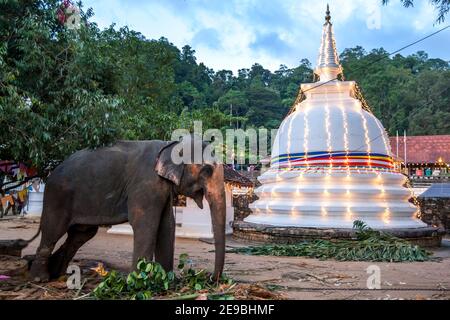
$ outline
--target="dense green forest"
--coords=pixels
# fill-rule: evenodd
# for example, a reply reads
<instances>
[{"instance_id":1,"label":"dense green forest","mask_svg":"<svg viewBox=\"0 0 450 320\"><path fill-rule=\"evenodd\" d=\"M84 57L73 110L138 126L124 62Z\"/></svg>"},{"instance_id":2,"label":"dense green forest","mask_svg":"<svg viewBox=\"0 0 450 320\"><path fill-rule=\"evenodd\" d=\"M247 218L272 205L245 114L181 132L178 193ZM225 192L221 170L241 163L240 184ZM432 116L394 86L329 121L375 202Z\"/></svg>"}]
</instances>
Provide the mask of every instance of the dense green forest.
<instances>
[{"instance_id":1,"label":"dense green forest","mask_svg":"<svg viewBox=\"0 0 450 320\"><path fill-rule=\"evenodd\" d=\"M111 27L102 31L92 22L93 10L82 11L81 27L75 31L64 26L64 10L68 3L55 0L1 0L0 8L0 159L29 160L43 172L54 161L59 161L77 149L102 145L120 139L168 139L174 128L190 128L195 120L202 120L205 128L243 128L256 127L277 128L294 102L300 83L312 82L312 64L304 58L294 69L283 66L273 72L258 64L234 74L228 70L215 71L196 60L194 49L188 46L179 49L164 38L157 40L146 39L142 34L128 29ZM409 134L450 134L450 62L439 59L430 59L423 50L409 56L396 55L391 58L383 48L368 51L357 47L343 50L341 57L346 79L358 82L368 103L390 133L407 130Z\"/></svg>"}]
</instances>

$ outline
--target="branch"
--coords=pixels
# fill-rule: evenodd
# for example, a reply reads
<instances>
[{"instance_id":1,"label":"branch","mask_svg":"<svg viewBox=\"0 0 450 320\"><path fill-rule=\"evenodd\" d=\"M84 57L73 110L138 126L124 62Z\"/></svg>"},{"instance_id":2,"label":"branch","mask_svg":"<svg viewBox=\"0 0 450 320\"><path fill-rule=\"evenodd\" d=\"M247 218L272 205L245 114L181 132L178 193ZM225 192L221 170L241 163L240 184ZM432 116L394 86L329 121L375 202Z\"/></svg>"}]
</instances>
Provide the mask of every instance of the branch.
<instances>
[{"instance_id":1,"label":"branch","mask_svg":"<svg viewBox=\"0 0 450 320\"><path fill-rule=\"evenodd\" d=\"M31 138L22 130L11 125L12 124L7 124L10 130L14 130L18 132L29 142L31 141Z\"/></svg>"},{"instance_id":2,"label":"branch","mask_svg":"<svg viewBox=\"0 0 450 320\"><path fill-rule=\"evenodd\" d=\"M69 127L65 129L65 131L60 134L55 140L54 145L53 143L52 147L55 147L66 134L77 124L77 122L73 122Z\"/></svg>"}]
</instances>

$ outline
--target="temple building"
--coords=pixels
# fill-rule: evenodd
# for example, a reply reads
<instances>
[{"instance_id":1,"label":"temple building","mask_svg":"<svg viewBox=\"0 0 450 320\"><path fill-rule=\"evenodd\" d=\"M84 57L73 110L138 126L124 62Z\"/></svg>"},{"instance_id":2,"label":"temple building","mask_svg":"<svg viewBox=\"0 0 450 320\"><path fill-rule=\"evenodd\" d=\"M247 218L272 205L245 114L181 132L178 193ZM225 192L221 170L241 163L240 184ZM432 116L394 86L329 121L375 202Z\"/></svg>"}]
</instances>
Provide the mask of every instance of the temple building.
<instances>
[{"instance_id":1,"label":"temple building","mask_svg":"<svg viewBox=\"0 0 450 320\"><path fill-rule=\"evenodd\" d=\"M392 147L392 151L398 160L404 173L408 175L413 182L450 182L450 135L430 135L428 136L417 136L391 137L390 142Z\"/></svg>"},{"instance_id":2,"label":"temple building","mask_svg":"<svg viewBox=\"0 0 450 320\"><path fill-rule=\"evenodd\" d=\"M373 114L361 94L355 81L344 81L343 71L336 48L329 9L327 7L317 65L314 71L316 82L301 85L300 92L289 116L282 122L273 146L270 168L258 178L262 185L255 191L259 199L250 206L254 213L244 220L248 225L261 226L311 228L333 228L352 229L354 220L361 220L371 227L378 229L411 229L428 228L418 217L419 209L408 200L412 197L411 191L406 187L407 177L395 169L389 138L382 124Z\"/></svg>"}]
</instances>

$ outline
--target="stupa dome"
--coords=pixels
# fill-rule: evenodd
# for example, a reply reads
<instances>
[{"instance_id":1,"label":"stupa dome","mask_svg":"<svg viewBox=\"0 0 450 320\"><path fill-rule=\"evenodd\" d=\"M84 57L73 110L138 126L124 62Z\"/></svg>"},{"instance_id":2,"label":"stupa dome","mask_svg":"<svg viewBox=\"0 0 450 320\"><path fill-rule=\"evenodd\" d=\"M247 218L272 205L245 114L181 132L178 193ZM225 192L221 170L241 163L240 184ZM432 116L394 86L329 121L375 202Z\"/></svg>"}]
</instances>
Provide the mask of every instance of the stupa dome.
<instances>
[{"instance_id":1,"label":"stupa dome","mask_svg":"<svg viewBox=\"0 0 450 320\"><path fill-rule=\"evenodd\" d=\"M300 95L290 114L282 123L278 131L272 150L271 167L259 179L262 184L255 192L260 199L251 205L253 214L246 218L245 222L267 225L280 226L324 228L352 228L354 220L362 220L375 229L427 227L424 223L417 218L418 208L408 201L412 196L411 191L406 187L407 177L397 171L394 167L388 136L382 124L372 113L364 102L354 81L341 81L343 71L337 53L328 7L326 21L323 27L322 39L317 66L315 73L320 81L301 85Z\"/></svg>"},{"instance_id":2,"label":"stupa dome","mask_svg":"<svg viewBox=\"0 0 450 320\"><path fill-rule=\"evenodd\" d=\"M306 154L310 156L316 155L321 157L325 156L327 160L331 156L364 156L364 158L353 158L352 162L359 161L362 168L364 163L368 164L364 167L376 167L392 169L393 165L391 155L391 151L388 137L382 124L371 112L364 110L361 102L355 98L356 83L352 82L342 82L337 80L325 84L308 92L312 87L308 85L302 85L302 90L306 91L306 99L295 107L293 112L283 121L280 127L272 149L272 167L278 166L282 168L290 165L301 164L297 161ZM290 161L285 161L287 155L291 155ZM335 165L341 164L335 159ZM325 161L326 165L332 164ZM365 163L371 160L371 164ZM303 162L305 166L309 163Z\"/></svg>"}]
</instances>

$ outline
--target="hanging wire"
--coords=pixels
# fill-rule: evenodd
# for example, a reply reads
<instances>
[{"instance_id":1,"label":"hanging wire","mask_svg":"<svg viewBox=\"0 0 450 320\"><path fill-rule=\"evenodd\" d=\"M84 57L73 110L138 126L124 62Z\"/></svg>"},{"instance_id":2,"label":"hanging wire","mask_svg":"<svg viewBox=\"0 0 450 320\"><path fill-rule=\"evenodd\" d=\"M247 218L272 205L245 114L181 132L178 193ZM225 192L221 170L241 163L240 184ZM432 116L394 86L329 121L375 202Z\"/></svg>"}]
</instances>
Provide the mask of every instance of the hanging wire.
<instances>
[{"instance_id":1,"label":"hanging wire","mask_svg":"<svg viewBox=\"0 0 450 320\"><path fill-rule=\"evenodd\" d=\"M406 49L431 37L449 28L450 28L450 24L424 37L419 39L396 50L386 55L372 61L364 65L354 69L353 72L366 68ZM294 112L298 104L306 99L305 93L312 90L322 86L336 80L339 80L339 76L324 82L305 90L301 90L301 86L298 91L297 97L290 109L287 115L288 116ZM371 109L366 101L363 96L361 90L358 85L356 85L355 98L361 102L363 109L371 113L372 113ZM317 79L316 74L313 74L313 81ZM342 75L342 79L344 79L343 74Z\"/></svg>"},{"instance_id":2,"label":"hanging wire","mask_svg":"<svg viewBox=\"0 0 450 320\"><path fill-rule=\"evenodd\" d=\"M358 84L356 82L355 85L355 98L359 100L361 103L363 110L364 110L372 114L374 114L373 113L369 105L365 99Z\"/></svg>"},{"instance_id":3,"label":"hanging wire","mask_svg":"<svg viewBox=\"0 0 450 320\"><path fill-rule=\"evenodd\" d=\"M370 143L377 140L383 136L383 134L381 134L368 141L368 143ZM438 96L447 91L448 89L449 88L444 88L444 90L442 90L436 94L434 95ZM355 151L359 151L367 145L367 143L365 143L359 147L355 149ZM418 106L417 108L421 109L422 108L427 106L428 102Z\"/></svg>"}]
</instances>

